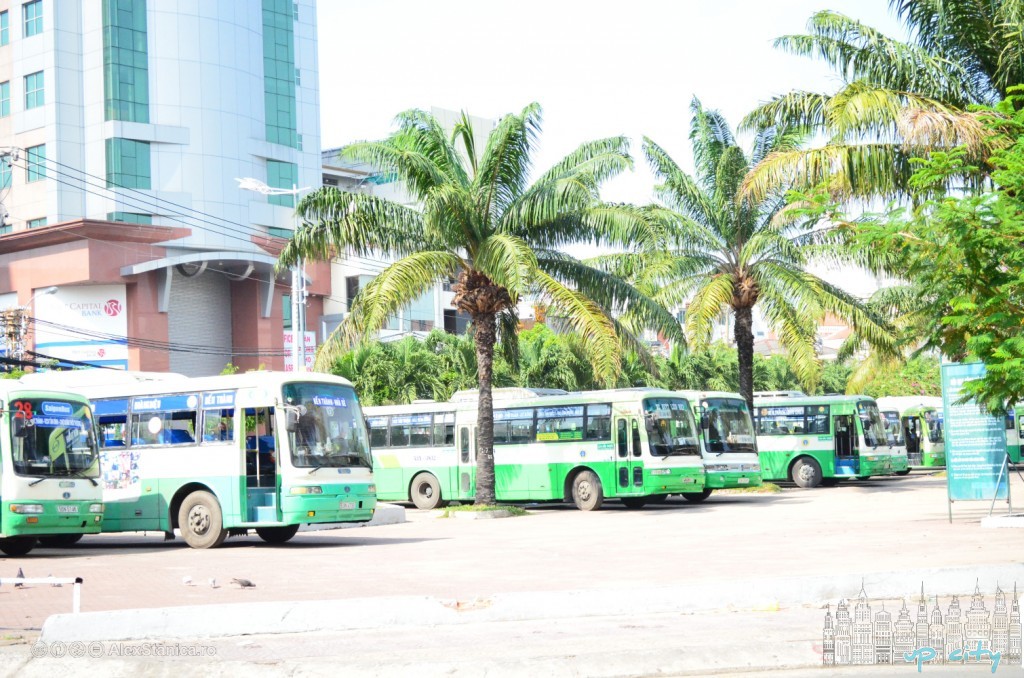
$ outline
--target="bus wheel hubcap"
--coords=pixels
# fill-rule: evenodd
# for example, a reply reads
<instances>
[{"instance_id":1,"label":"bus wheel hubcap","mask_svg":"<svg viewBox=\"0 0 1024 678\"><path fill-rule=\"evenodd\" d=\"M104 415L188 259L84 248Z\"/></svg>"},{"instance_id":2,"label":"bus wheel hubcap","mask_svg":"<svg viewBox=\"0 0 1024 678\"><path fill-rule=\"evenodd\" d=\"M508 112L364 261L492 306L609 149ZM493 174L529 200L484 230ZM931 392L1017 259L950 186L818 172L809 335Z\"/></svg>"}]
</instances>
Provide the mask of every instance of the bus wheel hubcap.
<instances>
[{"instance_id":1,"label":"bus wheel hubcap","mask_svg":"<svg viewBox=\"0 0 1024 678\"><path fill-rule=\"evenodd\" d=\"M203 506L197 506L192 508L189 514L189 525L193 533L198 534L205 534L209 528L211 522L209 513Z\"/></svg>"},{"instance_id":2,"label":"bus wheel hubcap","mask_svg":"<svg viewBox=\"0 0 1024 678\"><path fill-rule=\"evenodd\" d=\"M581 482L578 488L578 494L579 498L583 501L589 501L591 494L591 490L589 482Z\"/></svg>"},{"instance_id":3,"label":"bus wheel hubcap","mask_svg":"<svg viewBox=\"0 0 1024 678\"><path fill-rule=\"evenodd\" d=\"M425 484L421 486L420 494L427 498L431 498L433 494L432 486Z\"/></svg>"}]
</instances>

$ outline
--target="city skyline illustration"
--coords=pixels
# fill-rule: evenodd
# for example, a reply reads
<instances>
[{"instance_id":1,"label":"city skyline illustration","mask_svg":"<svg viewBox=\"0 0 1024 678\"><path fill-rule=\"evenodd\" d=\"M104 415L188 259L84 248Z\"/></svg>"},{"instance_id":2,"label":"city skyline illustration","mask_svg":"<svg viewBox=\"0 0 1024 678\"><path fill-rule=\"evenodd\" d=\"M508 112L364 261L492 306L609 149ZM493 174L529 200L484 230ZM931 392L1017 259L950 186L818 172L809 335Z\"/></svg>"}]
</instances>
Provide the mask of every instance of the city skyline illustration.
<instances>
[{"instance_id":1,"label":"city skyline illustration","mask_svg":"<svg viewBox=\"0 0 1024 678\"><path fill-rule=\"evenodd\" d=\"M881 609L872 614L872 607L863 585L855 600L840 599L833 614L831 603L826 608L822 640L822 660L824 666L847 665L898 664L920 661L933 664L994 664L1021 667L1022 634L1019 602L1016 581L1009 601L1005 591L997 584L990 613L978 582L969 601L961 602L961 596L944 596L947 602L944 614L938 595L926 596L923 582L914 613L907 605L907 598L902 599L902 606L895 616L880 601Z\"/></svg>"}]
</instances>

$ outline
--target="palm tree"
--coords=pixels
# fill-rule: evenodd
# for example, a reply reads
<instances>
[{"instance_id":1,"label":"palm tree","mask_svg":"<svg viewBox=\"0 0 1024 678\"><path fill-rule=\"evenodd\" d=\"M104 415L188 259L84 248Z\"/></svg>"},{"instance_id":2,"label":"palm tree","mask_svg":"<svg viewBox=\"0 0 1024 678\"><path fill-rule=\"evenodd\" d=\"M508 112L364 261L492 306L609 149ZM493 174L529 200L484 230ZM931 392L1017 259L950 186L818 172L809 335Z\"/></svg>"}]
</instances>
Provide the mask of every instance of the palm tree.
<instances>
[{"instance_id":1,"label":"palm tree","mask_svg":"<svg viewBox=\"0 0 1024 678\"><path fill-rule=\"evenodd\" d=\"M792 360L795 371L804 383L812 386L820 370L814 341L819 321L828 313L846 321L866 339L881 346L891 342L886 323L852 296L805 270L813 259L838 256L844 249L843 234L833 229L819 229L789 214L783 194L777 190L758 202L737 199L749 170L771 153L796 148L802 137L775 128L758 132L749 156L739 147L726 121L715 111L708 111L694 98L690 136L697 176L687 175L665 151L652 140L644 138L644 152L661 184L655 191L664 208L652 208L651 214L675 240L668 250L611 255L598 259L606 269L631 278L639 288L671 309L686 304L685 329L692 349L700 350L709 344L715 322L726 312L734 314L734 339L738 350L739 391L753 409L753 310L757 306L775 332Z\"/></svg>"},{"instance_id":2,"label":"palm tree","mask_svg":"<svg viewBox=\"0 0 1024 678\"><path fill-rule=\"evenodd\" d=\"M514 340L517 326L516 305L523 295L540 294L586 344L596 373L604 380L614 379L623 344L636 342L614 314L628 306L633 316L667 334L682 335L671 314L623 281L586 265L559 249L584 242L623 248L652 244L657 235L639 208L601 202L600 184L632 166L626 138L616 137L585 143L531 183L532 157L541 125L541 107L532 104L499 120L478 155L469 119L465 114L449 138L436 118L416 109L397 116L398 130L384 140L356 143L341 150L344 158L368 163L403 182L423 209L411 209L373 195L344 193L328 186L305 196L296 210L305 222L280 254L279 266L288 266L302 257L325 259L343 251L398 259L377 275L355 299L350 315L317 357L318 365L329 364L336 352L376 332L394 314L438 282L457 277L454 305L471 317L476 350L479 393L476 503L495 503L493 449L492 366L500 326L503 340Z\"/></svg>"},{"instance_id":3,"label":"palm tree","mask_svg":"<svg viewBox=\"0 0 1024 678\"><path fill-rule=\"evenodd\" d=\"M902 42L832 10L815 13L808 22L808 34L779 37L775 46L798 55L822 58L844 82L836 93L795 91L775 98L756 109L743 122L744 130L796 124L818 135L826 142L816 147L783 149L766 157L746 180L745 192L762 200L775 186L788 185L803 189L825 183L833 194L842 197L904 197L912 168L909 159L933 149L967 144L976 159L985 157L983 127L977 116L965 113L972 104L993 104L1007 94L1008 88L1024 81L1024 6L1017 0L890 0L890 8L903 22L911 39Z\"/></svg>"}]
</instances>

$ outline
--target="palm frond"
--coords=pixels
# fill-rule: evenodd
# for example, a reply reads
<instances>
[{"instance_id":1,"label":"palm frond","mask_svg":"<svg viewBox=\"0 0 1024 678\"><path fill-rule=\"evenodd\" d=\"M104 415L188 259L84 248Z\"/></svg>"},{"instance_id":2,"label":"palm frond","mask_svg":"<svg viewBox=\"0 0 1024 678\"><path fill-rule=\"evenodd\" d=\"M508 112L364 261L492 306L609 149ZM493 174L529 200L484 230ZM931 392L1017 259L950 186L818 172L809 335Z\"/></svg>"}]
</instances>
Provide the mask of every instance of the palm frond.
<instances>
[{"instance_id":1,"label":"palm frond","mask_svg":"<svg viewBox=\"0 0 1024 678\"><path fill-rule=\"evenodd\" d=\"M521 195L526 186L531 166L531 154L535 146L541 125L541 108L536 102L525 107L518 115L505 115L491 133L479 164L479 168L475 181L477 200L483 223L490 226L493 219L499 219L510 204Z\"/></svg>"},{"instance_id":2,"label":"palm frond","mask_svg":"<svg viewBox=\"0 0 1024 678\"><path fill-rule=\"evenodd\" d=\"M695 350L700 350L706 347L710 342L714 322L728 309L733 298L735 279L731 273L721 273L711 277L704 285L697 289L686 311L685 322L686 333L690 340L690 346Z\"/></svg>"},{"instance_id":3,"label":"palm frond","mask_svg":"<svg viewBox=\"0 0 1024 678\"><path fill-rule=\"evenodd\" d=\"M480 244L472 264L473 268L485 274L495 283L503 287L508 291L513 303L517 302L520 295L528 291L532 284L532 277L537 269L538 263L535 253L528 243L517 237L495 232Z\"/></svg>"},{"instance_id":4,"label":"palm frond","mask_svg":"<svg viewBox=\"0 0 1024 678\"><path fill-rule=\"evenodd\" d=\"M343 192L334 187L324 187L308 194L299 202L296 211L304 222L280 254L278 267L292 266L299 258L329 259L349 249L360 255L387 253L402 255L413 253L430 242L423 230L422 216L414 210L371 195Z\"/></svg>"}]
</instances>

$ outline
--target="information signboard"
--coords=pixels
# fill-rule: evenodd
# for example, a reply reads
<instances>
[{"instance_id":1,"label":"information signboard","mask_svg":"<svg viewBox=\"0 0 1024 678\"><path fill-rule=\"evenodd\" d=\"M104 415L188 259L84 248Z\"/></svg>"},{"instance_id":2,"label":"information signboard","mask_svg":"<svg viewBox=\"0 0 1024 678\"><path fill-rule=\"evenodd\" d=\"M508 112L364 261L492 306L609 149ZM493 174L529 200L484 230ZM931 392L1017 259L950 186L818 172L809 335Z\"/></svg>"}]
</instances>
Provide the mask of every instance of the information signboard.
<instances>
[{"instance_id":1,"label":"information signboard","mask_svg":"<svg viewBox=\"0 0 1024 678\"><path fill-rule=\"evenodd\" d=\"M1008 500L1007 450L1004 417L993 415L979 405L971 401L963 404L956 403L962 396L963 383L985 376L985 366L981 363L966 364L945 364L941 366L942 390L945 426L945 444L949 501L980 500Z\"/></svg>"}]
</instances>

